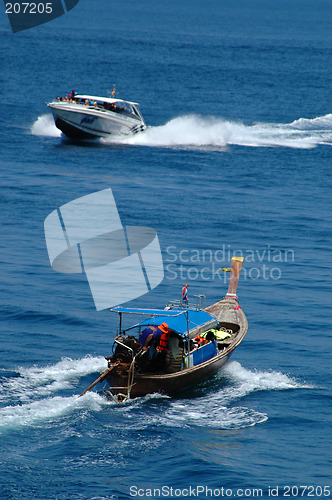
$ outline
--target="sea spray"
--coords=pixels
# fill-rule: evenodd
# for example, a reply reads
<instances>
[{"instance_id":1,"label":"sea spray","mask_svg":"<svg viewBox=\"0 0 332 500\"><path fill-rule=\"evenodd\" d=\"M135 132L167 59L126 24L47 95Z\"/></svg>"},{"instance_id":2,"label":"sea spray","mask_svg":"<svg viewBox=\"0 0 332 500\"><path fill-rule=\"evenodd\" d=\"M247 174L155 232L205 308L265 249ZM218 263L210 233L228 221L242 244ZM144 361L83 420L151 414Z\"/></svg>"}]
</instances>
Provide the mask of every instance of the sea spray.
<instances>
[{"instance_id":1,"label":"sea spray","mask_svg":"<svg viewBox=\"0 0 332 500\"><path fill-rule=\"evenodd\" d=\"M0 434L10 429L19 429L22 427L34 427L43 423L53 421L71 414L77 411L82 411L87 409L93 411L99 411L104 406L110 403L102 397L95 393L90 393L80 399L77 395L68 397L58 396L27 402L24 404L12 405L0 408Z\"/></svg>"},{"instance_id":2,"label":"sea spray","mask_svg":"<svg viewBox=\"0 0 332 500\"><path fill-rule=\"evenodd\" d=\"M230 121L220 118L191 115L174 118L164 125L156 127L148 127L145 131L134 136L121 138L115 141L128 144L155 147L167 147L218 150L224 150L228 146L233 145L255 147L286 147L298 149L310 149L322 144L332 145L332 114L312 119L301 119L291 124L265 123L256 123L248 125L240 121ZM114 139L104 140L106 143Z\"/></svg>"},{"instance_id":3,"label":"sea spray","mask_svg":"<svg viewBox=\"0 0 332 500\"><path fill-rule=\"evenodd\" d=\"M30 131L32 135L40 136L53 137L61 137L61 132L55 125L53 118L51 114L46 114L41 116L35 121L31 127Z\"/></svg>"},{"instance_id":4,"label":"sea spray","mask_svg":"<svg viewBox=\"0 0 332 500\"><path fill-rule=\"evenodd\" d=\"M0 372L0 402L5 402L14 398L22 402L30 401L41 396L45 396L52 395L59 391L70 388L75 388L80 378L86 375L94 373L98 373L107 367L107 361L102 357L93 357L87 356L83 358L74 360L70 358L64 358L56 364L39 367L18 368L15 377L1 378Z\"/></svg>"},{"instance_id":5,"label":"sea spray","mask_svg":"<svg viewBox=\"0 0 332 500\"><path fill-rule=\"evenodd\" d=\"M107 139L99 139L104 144L124 144L140 146L194 149L224 151L228 146L233 145L253 147L285 147L299 149L311 149L320 144L332 145L332 114L310 119L300 118L289 124L267 123L261 123L245 124L240 121L232 121L212 116L193 115L178 116L161 126L148 126L145 131L131 136L111 136ZM61 132L56 127L50 113L39 117L31 128L31 134L40 136L61 137Z\"/></svg>"}]
</instances>

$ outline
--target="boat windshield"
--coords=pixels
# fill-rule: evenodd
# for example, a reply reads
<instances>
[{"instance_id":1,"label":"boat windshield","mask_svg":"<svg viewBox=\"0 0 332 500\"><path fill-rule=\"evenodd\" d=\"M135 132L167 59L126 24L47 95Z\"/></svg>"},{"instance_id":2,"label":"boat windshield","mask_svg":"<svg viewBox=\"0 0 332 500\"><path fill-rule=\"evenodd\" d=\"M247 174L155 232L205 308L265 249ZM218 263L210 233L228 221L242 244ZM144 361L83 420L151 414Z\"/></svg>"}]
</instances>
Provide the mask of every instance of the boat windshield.
<instances>
[{"instance_id":1,"label":"boat windshield","mask_svg":"<svg viewBox=\"0 0 332 500\"><path fill-rule=\"evenodd\" d=\"M102 108L108 111L112 111L112 112L136 118L140 118L138 114L130 103L123 101L117 101L112 103L101 101L97 101L96 103L96 107Z\"/></svg>"}]
</instances>

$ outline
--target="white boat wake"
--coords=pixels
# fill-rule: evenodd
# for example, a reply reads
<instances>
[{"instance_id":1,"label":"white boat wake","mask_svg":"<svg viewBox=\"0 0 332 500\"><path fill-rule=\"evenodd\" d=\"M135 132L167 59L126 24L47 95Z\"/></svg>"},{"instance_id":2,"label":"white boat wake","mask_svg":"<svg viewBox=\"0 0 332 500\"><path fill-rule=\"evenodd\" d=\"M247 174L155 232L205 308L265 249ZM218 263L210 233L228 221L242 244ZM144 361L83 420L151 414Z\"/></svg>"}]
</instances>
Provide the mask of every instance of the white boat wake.
<instances>
[{"instance_id":1,"label":"white boat wake","mask_svg":"<svg viewBox=\"0 0 332 500\"><path fill-rule=\"evenodd\" d=\"M95 393L89 393L83 398L78 398L77 386L80 378L90 374L98 374L107 367L107 361L102 357L87 357L76 360L65 358L54 365L42 367L19 368L13 376L2 376L0 370L0 434L9 429L32 426L61 417L78 409L89 409L97 411L107 401ZM62 396L56 393L70 389L77 395L69 396Z\"/></svg>"},{"instance_id":2,"label":"white boat wake","mask_svg":"<svg viewBox=\"0 0 332 500\"><path fill-rule=\"evenodd\" d=\"M238 361L230 361L224 366L219 375L230 383L225 386L221 379L220 383L222 387L216 390L216 382L213 386L215 389L197 398L173 400L163 415L156 415L154 420L150 418L149 422L154 422L159 425L179 427L188 426L201 426L216 429L237 429L256 425L264 422L268 419L268 415L238 404L241 399L254 392L263 391L298 389L310 389L314 386L301 383L279 372L263 372L246 370Z\"/></svg>"},{"instance_id":3,"label":"white boat wake","mask_svg":"<svg viewBox=\"0 0 332 500\"><path fill-rule=\"evenodd\" d=\"M241 399L253 392L262 391L300 389L309 389L313 386L301 383L279 372L253 372L242 367L240 363L233 361L226 364L220 374L222 387L218 388L215 381L213 390L204 392L204 396L189 399L181 397L175 398L154 394L128 401L122 405L121 413L126 425L132 428L145 426L137 415L148 405L149 417L145 425L160 425L174 427L193 425L222 429L241 428L255 425L267 421L268 415L238 404ZM94 392L90 392L80 399L78 385L81 377L98 373L107 367L104 357L87 357L76 360L65 358L54 365L43 367L21 368L14 374L2 376L0 371L0 434L20 428L41 426L81 411L100 412L108 405L110 411L119 410L118 406ZM76 395L61 395L61 391L69 390ZM158 398L159 403L155 404Z\"/></svg>"},{"instance_id":4,"label":"white boat wake","mask_svg":"<svg viewBox=\"0 0 332 500\"><path fill-rule=\"evenodd\" d=\"M64 358L54 365L42 367L23 368L19 368L15 377L6 378L0 381L0 403L5 402L9 399L18 399L21 403L32 400L37 397L52 395L58 391L76 387L78 381L82 377L91 373L97 373L108 367L104 357L88 357L76 360L69 358Z\"/></svg>"},{"instance_id":5,"label":"white boat wake","mask_svg":"<svg viewBox=\"0 0 332 500\"><path fill-rule=\"evenodd\" d=\"M255 147L284 147L302 149L310 149L323 144L332 146L332 113L327 115L310 119L301 118L288 124L270 123L256 123L247 125L240 121L229 121L225 119L213 117L204 117L196 115L181 116L173 119L161 126L149 126L145 131L132 136L126 136L122 138L110 139L99 139L104 144L124 144L140 146L213 150L224 150L228 146L233 145ZM51 115L47 114L38 118L31 128L31 133L35 135L55 137L60 137L61 133L55 126Z\"/></svg>"}]
</instances>

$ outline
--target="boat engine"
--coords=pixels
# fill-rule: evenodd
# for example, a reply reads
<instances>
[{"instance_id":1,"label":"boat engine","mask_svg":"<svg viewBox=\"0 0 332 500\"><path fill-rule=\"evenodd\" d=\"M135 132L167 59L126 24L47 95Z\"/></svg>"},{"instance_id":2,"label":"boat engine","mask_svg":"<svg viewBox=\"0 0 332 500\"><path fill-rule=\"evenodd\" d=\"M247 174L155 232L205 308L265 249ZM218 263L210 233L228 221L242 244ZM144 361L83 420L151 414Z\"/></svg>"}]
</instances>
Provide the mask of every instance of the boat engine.
<instances>
[{"instance_id":1,"label":"boat engine","mask_svg":"<svg viewBox=\"0 0 332 500\"><path fill-rule=\"evenodd\" d=\"M133 336L124 335L122 336L117 336L114 343L113 350L115 345L116 345L113 356L105 358L111 363L115 363L117 362L124 363L131 363L133 358L139 350L139 341Z\"/></svg>"}]
</instances>

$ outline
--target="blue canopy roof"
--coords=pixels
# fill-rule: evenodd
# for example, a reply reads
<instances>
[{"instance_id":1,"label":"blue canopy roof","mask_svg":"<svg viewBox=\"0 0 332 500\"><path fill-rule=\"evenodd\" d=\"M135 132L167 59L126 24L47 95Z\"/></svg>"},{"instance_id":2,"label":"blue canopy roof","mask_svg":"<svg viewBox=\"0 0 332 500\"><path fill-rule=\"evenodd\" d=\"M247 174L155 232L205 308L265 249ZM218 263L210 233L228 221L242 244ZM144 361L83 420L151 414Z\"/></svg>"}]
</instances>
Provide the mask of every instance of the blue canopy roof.
<instances>
[{"instance_id":1,"label":"blue canopy roof","mask_svg":"<svg viewBox=\"0 0 332 500\"><path fill-rule=\"evenodd\" d=\"M142 314L151 315L151 317L137 324L133 325L130 329L135 327L142 326L155 325L157 326L165 322L173 330L182 335L186 334L188 330L188 317L189 319L189 330L214 320L215 324L217 324L217 319L205 311L199 310L200 311L185 309L159 310L155 309L132 309L121 307L116 307L111 310L119 313Z\"/></svg>"}]
</instances>

